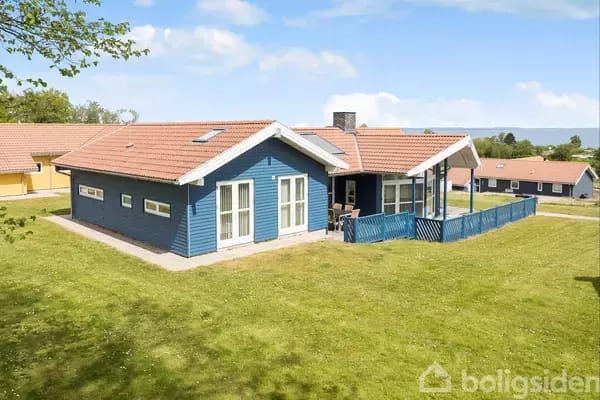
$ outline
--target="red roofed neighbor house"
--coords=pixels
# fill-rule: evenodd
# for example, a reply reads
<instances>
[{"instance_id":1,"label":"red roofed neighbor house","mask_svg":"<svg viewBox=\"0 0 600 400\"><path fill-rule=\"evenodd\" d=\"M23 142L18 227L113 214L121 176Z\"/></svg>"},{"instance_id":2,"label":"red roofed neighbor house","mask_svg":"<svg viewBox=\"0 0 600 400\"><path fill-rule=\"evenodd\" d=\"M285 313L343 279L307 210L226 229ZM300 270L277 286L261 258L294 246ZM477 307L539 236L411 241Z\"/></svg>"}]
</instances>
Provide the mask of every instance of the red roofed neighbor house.
<instances>
[{"instance_id":1,"label":"red roofed neighbor house","mask_svg":"<svg viewBox=\"0 0 600 400\"><path fill-rule=\"evenodd\" d=\"M0 196L21 195L37 191L50 189L69 188L70 180L68 176L58 173L51 164L54 159L87 143L111 131L119 129L122 125L66 124L0 124Z\"/></svg>"},{"instance_id":2,"label":"red roofed neighbor house","mask_svg":"<svg viewBox=\"0 0 600 400\"><path fill-rule=\"evenodd\" d=\"M519 159L481 159L481 166L475 169L475 192L495 192L521 194L571 197L591 197L593 181L599 178L588 163L578 162L545 161L543 157L528 157ZM468 169L455 168L449 171L449 179L454 187L459 189L468 190L470 183L470 173Z\"/></svg>"}]
</instances>

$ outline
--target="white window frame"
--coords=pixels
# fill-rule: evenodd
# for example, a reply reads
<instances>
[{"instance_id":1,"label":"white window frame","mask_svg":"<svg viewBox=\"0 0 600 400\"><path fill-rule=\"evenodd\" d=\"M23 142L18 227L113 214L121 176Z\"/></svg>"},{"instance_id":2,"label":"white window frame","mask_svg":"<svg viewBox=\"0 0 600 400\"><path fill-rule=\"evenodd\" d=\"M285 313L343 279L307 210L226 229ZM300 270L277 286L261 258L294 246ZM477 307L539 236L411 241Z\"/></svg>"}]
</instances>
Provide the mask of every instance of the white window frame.
<instances>
[{"instance_id":1,"label":"white window frame","mask_svg":"<svg viewBox=\"0 0 600 400\"><path fill-rule=\"evenodd\" d=\"M42 161L35 161L33 162L37 165L35 166L39 166L39 171L30 172L29 174L33 175L37 175L45 173L44 172L44 166Z\"/></svg>"},{"instance_id":2,"label":"white window frame","mask_svg":"<svg viewBox=\"0 0 600 400\"><path fill-rule=\"evenodd\" d=\"M356 205L356 180L350 179L345 181L345 204ZM354 197L353 201L350 201L349 197L350 197L349 191L350 193L351 186L354 186Z\"/></svg>"},{"instance_id":3,"label":"white window frame","mask_svg":"<svg viewBox=\"0 0 600 400\"><path fill-rule=\"evenodd\" d=\"M217 212L216 226L217 230L217 248L219 249L250 243L254 241L254 215L255 211L254 206L254 180L250 179L251 180L243 180L221 181L217 182L216 200ZM222 186L228 186L232 185L232 221L233 227L232 229L233 235L232 239L225 240L221 240L221 220L220 191ZM250 217L250 226L249 235L242 237L237 236L236 232L239 225L238 221L239 215L239 204L238 190L240 184L249 184L249 196L250 200L249 205Z\"/></svg>"},{"instance_id":4,"label":"white window frame","mask_svg":"<svg viewBox=\"0 0 600 400\"><path fill-rule=\"evenodd\" d=\"M519 190L520 185L520 181L518 180L511 180L510 183L510 189L513 190ZM516 181L516 187L513 186L513 182L514 184Z\"/></svg>"},{"instance_id":5,"label":"white window frame","mask_svg":"<svg viewBox=\"0 0 600 400\"><path fill-rule=\"evenodd\" d=\"M308 230L308 211L309 207L308 188L309 180L307 174L302 174L298 175L278 176L278 186L277 190L278 194L278 216L277 214L279 236L291 234L306 231ZM284 229L281 225L281 180L290 179L290 196L290 227ZM296 220L295 206L296 202L295 197L296 179L304 179L304 224L296 226Z\"/></svg>"},{"instance_id":6,"label":"white window frame","mask_svg":"<svg viewBox=\"0 0 600 400\"><path fill-rule=\"evenodd\" d=\"M539 192L543 192L543 182L538 182L537 185L537 191Z\"/></svg>"},{"instance_id":7,"label":"white window frame","mask_svg":"<svg viewBox=\"0 0 600 400\"><path fill-rule=\"evenodd\" d=\"M80 184L78 187L78 193L80 196L89 198L100 201L104 201L104 190L99 188L89 186Z\"/></svg>"},{"instance_id":8,"label":"white window frame","mask_svg":"<svg viewBox=\"0 0 600 400\"><path fill-rule=\"evenodd\" d=\"M488 178L488 187L493 188L497 188L497 179L495 178Z\"/></svg>"},{"instance_id":9,"label":"white window frame","mask_svg":"<svg viewBox=\"0 0 600 400\"><path fill-rule=\"evenodd\" d=\"M563 184L557 183L553 183L552 186L552 193L558 193L562 194L563 192ZM560 190L556 190L557 185L558 186L560 186Z\"/></svg>"},{"instance_id":10,"label":"white window frame","mask_svg":"<svg viewBox=\"0 0 600 400\"><path fill-rule=\"evenodd\" d=\"M171 204L157 201L155 200L145 198L144 201L144 213L158 216L170 219L171 215ZM169 213L167 213L159 211L160 206L165 206L169 207ZM156 204L156 210L154 210L150 208L148 208L148 203L155 204Z\"/></svg>"},{"instance_id":11,"label":"white window frame","mask_svg":"<svg viewBox=\"0 0 600 400\"><path fill-rule=\"evenodd\" d=\"M408 201L400 201L400 186L412 186L412 179L382 179L381 194L381 212L385 213L385 206L389 206L394 205L395 210L395 214L400 213L400 205L412 205L412 200ZM427 195L427 188L429 183L432 183L433 190L432 191L432 196L428 200L428 216L433 214L435 206L432 204L435 200L435 176L428 176L428 182L425 182L423 178L417 178L416 185L423 183L423 191L422 200L415 200L415 207L419 204L424 205L424 200ZM385 203L385 185L395 186L395 203ZM424 215L415 215L418 217L422 217ZM416 214L416 210L412 211Z\"/></svg>"},{"instance_id":12,"label":"white window frame","mask_svg":"<svg viewBox=\"0 0 600 400\"><path fill-rule=\"evenodd\" d=\"M122 193L121 196L121 207L128 208L132 209L132 202L133 198L132 195L124 193ZM129 204L126 204L124 201L125 197L129 199Z\"/></svg>"}]
</instances>

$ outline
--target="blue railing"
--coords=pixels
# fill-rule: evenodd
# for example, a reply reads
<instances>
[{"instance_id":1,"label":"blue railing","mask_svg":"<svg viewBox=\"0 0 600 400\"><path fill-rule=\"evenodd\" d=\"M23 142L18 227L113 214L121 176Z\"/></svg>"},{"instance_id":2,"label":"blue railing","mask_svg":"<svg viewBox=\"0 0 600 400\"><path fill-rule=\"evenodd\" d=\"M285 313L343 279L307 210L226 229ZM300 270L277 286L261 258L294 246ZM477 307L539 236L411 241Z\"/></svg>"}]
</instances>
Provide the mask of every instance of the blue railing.
<instances>
[{"instance_id":1,"label":"blue railing","mask_svg":"<svg viewBox=\"0 0 600 400\"><path fill-rule=\"evenodd\" d=\"M502 226L508 223L520 220L536 213L537 202L537 198L532 197L492 208L450 219L444 221L421 218L416 218L416 238L421 240L445 242L451 242L477 235Z\"/></svg>"},{"instance_id":2,"label":"blue railing","mask_svg":"<svg viewBox=\"0 0 600 400\"><path fill-rule=\"evenodd\" d=\"M452 242L474 236L535 214L537 205L537 198L532 197L507 204L445 220L430 219L415 217L414 213L405 212L391 215L379 214L364 217L344 219L344 241L352 243L369 243L400 238L414 238L420 240L444 242Z\"/></svg>"},{"instance_id":3,"label":"blue railing","mask_svg":"<svg viewBox=\"0 0 600 400\"><path fill-rule=\"evenodd\" d=\"M387 215L382 213L363 217L353 218L345 217L343 225L344 227L344 241L352 243L370 243L394 239L403 238L414 237L415 227L415 218L413 213L404 212L399 214Z\"/></svg>"}]
</instances>

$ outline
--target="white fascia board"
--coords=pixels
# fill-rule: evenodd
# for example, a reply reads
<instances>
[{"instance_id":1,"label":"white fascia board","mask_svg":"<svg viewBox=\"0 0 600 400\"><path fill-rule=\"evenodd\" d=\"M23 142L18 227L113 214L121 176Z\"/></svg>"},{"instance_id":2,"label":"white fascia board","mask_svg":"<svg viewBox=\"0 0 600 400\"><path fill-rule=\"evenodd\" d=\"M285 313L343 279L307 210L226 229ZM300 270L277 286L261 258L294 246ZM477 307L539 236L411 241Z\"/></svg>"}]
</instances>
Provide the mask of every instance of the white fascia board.
<instances>
[{"instance_id":1,"label":"white fascia board","mask_svg":"<svg viewBox=\"0 0 600 400\"><path fill-rule=\"evenodd\" d=\"M313 144L279 122L273 122L272 124L264 128L210 160L193 169L176 180L179 185L184 185L202 179L208 175L271 137L275 137L291 145L305 154L329 167L335 167L345 169L350 168L345 162Z\"/></svg>"},{"instance_id":2,"label":"white fascia board","mask_svg":"<svg viewBox=\"0 0 600 400\"><path fill-rule=\"evenodd\" d=\"M591 166L586 166L576 181L575 184L576 186L580 181L581 179L588 170L592 173L592 175L596 180L600 178L598 176Z\"/></svg>"},{"instance_id":3,"label":"white fascia board","mask_svg":"<svg viewBox=\"0 0 600 400\"><path fill-rule=\"evenodd\" d=\"M407 172L407 176L411 177L423 172L434 166L462 150L468 148L470 151L473 158L474 164L471 168L477 168L482 164L470 136L467 136L462 139L418 165Z\"/></svg>"}]
</instances>

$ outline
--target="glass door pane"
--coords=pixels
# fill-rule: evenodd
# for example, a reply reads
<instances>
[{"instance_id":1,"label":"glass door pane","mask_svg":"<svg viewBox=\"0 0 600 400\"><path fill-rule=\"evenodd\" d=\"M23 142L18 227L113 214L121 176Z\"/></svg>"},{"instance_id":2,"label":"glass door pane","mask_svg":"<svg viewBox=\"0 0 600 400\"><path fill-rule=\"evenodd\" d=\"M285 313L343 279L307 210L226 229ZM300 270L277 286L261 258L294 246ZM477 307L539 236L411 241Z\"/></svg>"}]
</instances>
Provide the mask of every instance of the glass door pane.
<instances>
[{"instance_id":1,"label":"glass door pane","mask_svg":"<svg viewBox=\"0 0 600 400\"><path fill-rule=\"evenodd\" d=\"M280 227L284 229L291 226L291 179L282 179L280 182Z\"/></svg>"},{"instance_id":2,"label":"glass door pane","mask_svg":"<svg viewBox=\"0 0 600 400\"><path fill-rule=\"evenodd\" d=\"M233 193L233 189L231 185L220 186L220 191L219 195L220 197L220 240L224 241L233 239Z\"/></svg>"},{"instance_id":3,"label":"glass door pane","mask_svg":"<svg viewBox=\"0 0 600 400\"><path fill-rule=\"evenodd\" d=\"M251 225L250 216L250 184L248 183L238 184L238 237L244 237L250 235L250 223Z\"/></svg>"},{"instance_id":4,"label":"glass door pane","mask_svg":"<svg viewBox=\"0 0 600 400\"><path fill-rule=\"evenodd\" d=\"M383 210L385 214L395 214L396 210L397 185L393 184L384 184L384 203Z\"/></svg>"},{"instance_id":5,"label":"glass door pane","mask_svg":"<svg viewBox=\"0 0 600 400\"><path fill-rule=\"evenodd\" d=\"M305 223L305 177L295 178L295 215L294 226L303 226Z\"/></svg>"}]
</instances>

